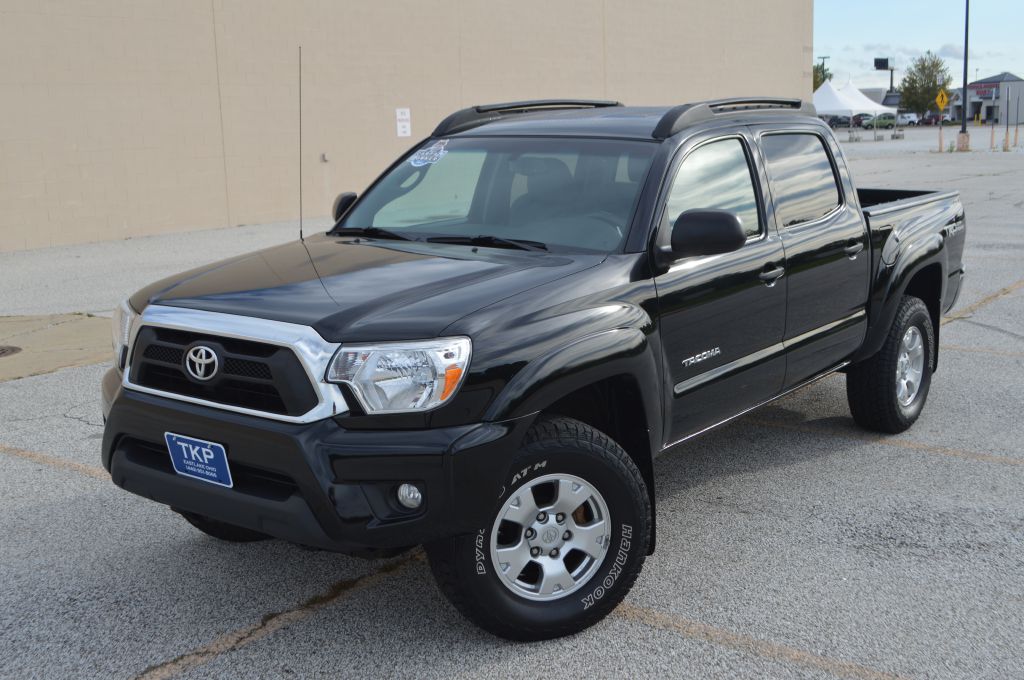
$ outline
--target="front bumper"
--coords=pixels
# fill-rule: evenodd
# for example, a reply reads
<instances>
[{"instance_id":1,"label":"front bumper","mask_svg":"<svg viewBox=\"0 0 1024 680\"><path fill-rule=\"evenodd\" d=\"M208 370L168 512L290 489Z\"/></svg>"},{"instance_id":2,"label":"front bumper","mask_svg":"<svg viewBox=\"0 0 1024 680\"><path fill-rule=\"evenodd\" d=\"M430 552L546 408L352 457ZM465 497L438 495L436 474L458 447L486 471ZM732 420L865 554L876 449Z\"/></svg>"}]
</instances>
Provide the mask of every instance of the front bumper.
<instances>
[{"instance_id":1,"label":"front bumper","mask_svg":"<svg viewBox=\"0 0 1024 680\"><path fill-rule=\"evenodd\" d=\"M331 418L304 424L285 423L122 389L120 375L112 369L103 378L104 431L102 461L117 486L160 503L298 543L351 554L371 556L449 536L475 531L489 521L505 480L510 479L511 462L533 417L426 430L348 431ZM174 474L164 442L165 431L220 443L225 447L236 486L229 489ZM411 512L396 502L395 489L403 482L415 482L424 494L423 506Z\"/></svg>"}]
</instances>

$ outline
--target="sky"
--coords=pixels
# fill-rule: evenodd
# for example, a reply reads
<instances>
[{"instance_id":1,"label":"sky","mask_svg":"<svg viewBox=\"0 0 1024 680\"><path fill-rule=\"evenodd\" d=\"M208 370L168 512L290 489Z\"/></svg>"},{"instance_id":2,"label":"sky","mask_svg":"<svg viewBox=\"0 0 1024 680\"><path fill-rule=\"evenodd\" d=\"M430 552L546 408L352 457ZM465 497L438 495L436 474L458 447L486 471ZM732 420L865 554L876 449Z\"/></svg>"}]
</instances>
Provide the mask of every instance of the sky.
<instances>
[{"instance_id":1,"label":"sky","mask_svg":"<svg viewBox=\"0 0 1024 680\"><path fill-rule=\"evenodd\" d=\"M814 0L814 57L829 56L825 66L833 72L833 80L840 84L851 78L858 88L889 87L889 71L873 71L873 58L890 57L895 58L895 80L897 87L904 70L917 57L930 50L944 59L953 77L953 87L959 87L962 81L965 0ZM968 82L1008 71L1024 79L1024 0L971 0L970 18Z\"/></svg>"}]
</instances>

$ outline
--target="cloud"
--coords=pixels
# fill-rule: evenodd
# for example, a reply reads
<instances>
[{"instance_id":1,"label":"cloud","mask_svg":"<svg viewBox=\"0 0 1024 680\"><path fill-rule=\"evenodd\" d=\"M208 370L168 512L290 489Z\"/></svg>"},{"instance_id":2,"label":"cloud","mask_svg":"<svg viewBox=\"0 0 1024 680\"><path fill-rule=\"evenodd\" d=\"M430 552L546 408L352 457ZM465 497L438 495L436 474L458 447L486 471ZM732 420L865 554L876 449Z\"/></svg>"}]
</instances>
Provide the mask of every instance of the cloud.
<instances>
[{"instance_id":1,"label":"cloud","mask_svg":"<svg viewBox=\"0 0 1024 680\"><path fill-rule=\"evenodd\" d=\"M963 50L962 46L953 44L944 44L937 52L938 56L951 59L963 60ZM987 58L1003 58L1003 53L996 51L988 51L983 53L979 53L972 49L969 51L970 59Z\"/></svg>"},{"instance_id":2,"label":"cloud","mask_svg":"<svg viewBox=\"0 0 1024 680\"><path fill-rule=\"evenodd\" d=\"M964 55L962 47L951 44L944 44L937 52L938 57L962 60Z\"/></svg>"}]
</instances>

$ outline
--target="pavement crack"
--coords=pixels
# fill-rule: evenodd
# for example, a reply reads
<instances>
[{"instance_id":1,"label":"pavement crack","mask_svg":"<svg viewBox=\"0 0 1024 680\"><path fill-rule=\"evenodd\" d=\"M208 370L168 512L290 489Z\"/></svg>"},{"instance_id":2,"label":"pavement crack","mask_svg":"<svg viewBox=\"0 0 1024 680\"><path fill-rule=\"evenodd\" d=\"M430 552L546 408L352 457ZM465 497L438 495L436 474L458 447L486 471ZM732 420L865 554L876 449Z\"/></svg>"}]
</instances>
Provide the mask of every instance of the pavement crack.
<instances>
[{"instance_id":1,"label":"pavement crack","mask_svg":"<svg viewBox=\"0 0 1024 680\"><path fill-rule=\"evenodd\" d=\"M205 664L216 658L244 647L275 632L307 618L319 609L342 599L348 595L371 586L387 576L405 569L415 562L422 560L421 551L416 550L402 558L384 565L380 569L353 579L345 579L332 584L326 591L313 596L291 609L265 614L257 624L223 634L206 645L163 662L149 666L143 672L136 676L136 680L165 680Z\"/></svg>"},{"instance_id":2,"label":"pavement crack","mask_svg":"<svg viewBox=\"0 0 1024 680\"><path fill-rule=\"evenodd\" d=\"M71 411L75 410L79 406L74 406L66 412L62 414L63 418L78 422L79 422L93 428L103 428L103 423L89 420L87 416L80 416L72 415Z\"/></svg>"}]
</instances>

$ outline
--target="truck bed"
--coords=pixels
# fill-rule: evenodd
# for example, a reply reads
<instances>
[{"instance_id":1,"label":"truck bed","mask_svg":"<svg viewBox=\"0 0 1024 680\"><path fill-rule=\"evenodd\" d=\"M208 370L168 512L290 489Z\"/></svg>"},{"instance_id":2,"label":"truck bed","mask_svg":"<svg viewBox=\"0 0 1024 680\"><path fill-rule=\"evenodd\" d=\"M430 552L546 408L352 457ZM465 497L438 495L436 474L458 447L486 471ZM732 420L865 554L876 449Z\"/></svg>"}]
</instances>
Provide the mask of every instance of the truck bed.
<instances>
[{"instance_id":1,"label":"truck bed","mask_svg":"<svg viewBox=\"0 0 1024 680\"><path fill-rule=\"evenodd\" d=\"M944 287L942 314L950 309L957 298L963 273L963 254L965 238L964 210L958 192L866 188L857 190L863 214L870 230L875 234L874 241L884 245L876 255L885 265L893 264L899 251L909 243L922 241L929 233L941 237L945 273L948 280Z\"/></svg>"},{"instance_id":2,"label":"truck bed","mask_svg":"<svg viewBox=\"0 0 1024 680\"><path fill-rule=\"evenodd\" d=\"M938 191L868 188L862 188L857 190L858 199L862 208L866 213L877 215L890 210L900 209L915 206L934 201L949 198L957 198L958 194L954 191Z\"/></svg>"}]
</instances>

